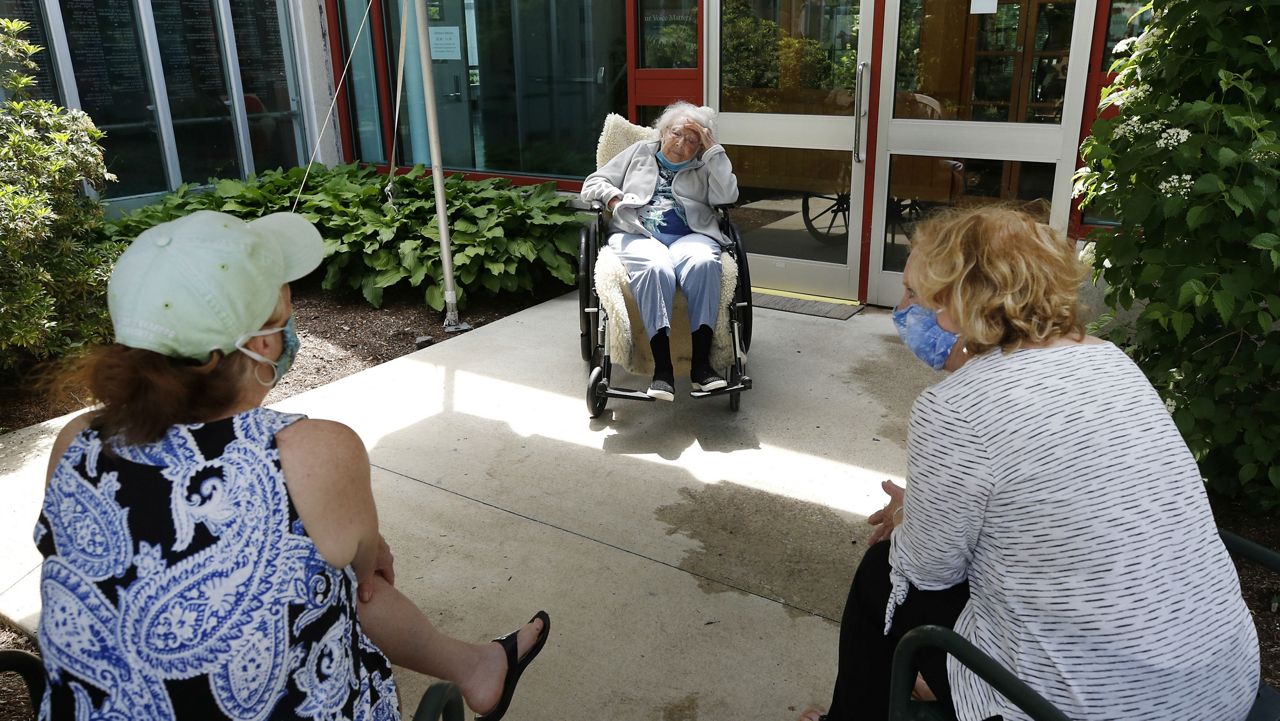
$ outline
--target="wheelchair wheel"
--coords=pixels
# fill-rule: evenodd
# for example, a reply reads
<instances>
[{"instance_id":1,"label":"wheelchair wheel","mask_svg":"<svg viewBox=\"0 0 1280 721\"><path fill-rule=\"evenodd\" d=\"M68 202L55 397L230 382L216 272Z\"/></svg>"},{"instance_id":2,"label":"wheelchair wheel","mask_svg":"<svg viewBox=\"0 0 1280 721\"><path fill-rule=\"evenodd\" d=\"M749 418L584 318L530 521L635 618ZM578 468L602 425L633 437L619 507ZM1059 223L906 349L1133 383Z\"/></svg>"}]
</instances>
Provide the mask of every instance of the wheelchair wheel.
<instances>
[{"instance_id":1,"label":"wheelchair wheel","mask_svg":"<svg viewBox=\"0 0 1280 721\"><path fill-rule=\"evenodd\" d=\"M829 195L806 193L802 196L802 220L811 236L824 243L837 242L844 242L848 239L850 210L850 193L844 192Z\"/></svg>"},{"instance_id":2,"label":"wheelchair wheel","mask_svg":"<svg viewBox=\"0 0 1280 721\"><path fill-rule=\"evenodd\" d=\"M602 364L593 368L589 377L586 390L586 401L590 417L595 418L599 417L605 410L608 400L607 392L611 374L611 363L606 359Z\"/></svg>"},{"instance_id":3,"label":"wheelchair wheel","mask_svg":"<svg viewBox=\"0 0 1280 721\"><path fill-rule=\"evenodd\" d=\"M591 361L597 336L598 313L594 314L588 313L586 309L593 307L594 297L593 289L594 279L594 265L595 255L592 251L595 246L592 236L596 231L595 223L582 226L580 230L580 239L577 280L579 299L580 329L580 348L583 361L587 362Z\"/></svg>"},{"instance_id":4,"label":"wheelchair wheel","mask_svg":"<svg viewBox=\"0 0 1280 721\"><path fill-rule=\"evenodd\" d=\"M745 373L744 363L739 359L736 359L730 369L729 376L729 384L732 386L740 382ZM738 412L740 408L741 397L741 392L734 392L729 394L730 409L734 412Z\"/></svg>"}]
</instances>

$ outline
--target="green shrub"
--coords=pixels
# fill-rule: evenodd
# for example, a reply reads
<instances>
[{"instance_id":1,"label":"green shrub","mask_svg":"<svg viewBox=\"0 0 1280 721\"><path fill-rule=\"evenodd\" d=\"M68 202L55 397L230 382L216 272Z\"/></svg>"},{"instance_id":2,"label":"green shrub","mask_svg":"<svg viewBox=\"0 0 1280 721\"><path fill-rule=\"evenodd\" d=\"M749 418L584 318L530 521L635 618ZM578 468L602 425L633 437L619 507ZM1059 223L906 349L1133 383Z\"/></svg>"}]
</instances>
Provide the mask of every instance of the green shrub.
<instances>
[{"instance_id":1,"label":"green shrub","mask_svg":"<svg viewBox=\"0 0 1280 721\"><path fill-rule=\"evenodd\" d=\"M28 97L35 65L30 59L40 49L19 37L29 26L21 21L0 19L0 160L0 374L9 375L43 359L58 357L83 343L109 337L110 325L106 314L105 291L111 265L124 246L100 240L96 233L101 217L100 205L81 191L85 184L99 190L108 178L98 142L102 136L86 114Z\"/></svg>"},{"instance_id":2,"label":"green shrub","mask_svg":"<svg viewBox=\"0 0 1280 721\"><path fill-rule=\"evenodd\" d=\"M313 167L296 210L318 226L326 242L325 289L345 286L360 290L371 305L380 306L385 289L399 286L425 287L425 303L437 310L443 309L443 277L432 178L420 165L395 179L392 202L385 193L387 178L372 168L350 165L331 168ZM521 188L504 179L469 181L455 175L446 180L452 248L459 303L469 294L529 291L546 283L570 285L574 282L579 218L568 198L556 194L553 183ZM305 169L296 168L286 171L270 171L247 180L215 180L208 193L184 186L154 205L145 207L108 225L108 233L115 238L131 238L152 225L201 209L217 210L248 218L291 209Z\"/></svg>"},{"instance_id":3,"label":"green shrub","mask_svg":"<svg viewBox=\"0 0 1280 721\"><path fill-rule=\"evenodd\" d=\"M1280 507L1280 234L1280 139L1280 50L1269 28L1280 27L1280 4L1217 0L1157 0L1153 25L1117 64L1118 80L1104 95L1103 107L1117 106L1119 117L1097 123L1081 150L1086 166L1077 176L1077 191L1084 201L1120 218L1119 227L1096 235L1096 272L1109 284L1108 303L1114 308L1139 310L1135 321L1118 337L1164 397L1212 489L1232 496L1242 492L1263 509Z\"/></svg>"}]
</instances>

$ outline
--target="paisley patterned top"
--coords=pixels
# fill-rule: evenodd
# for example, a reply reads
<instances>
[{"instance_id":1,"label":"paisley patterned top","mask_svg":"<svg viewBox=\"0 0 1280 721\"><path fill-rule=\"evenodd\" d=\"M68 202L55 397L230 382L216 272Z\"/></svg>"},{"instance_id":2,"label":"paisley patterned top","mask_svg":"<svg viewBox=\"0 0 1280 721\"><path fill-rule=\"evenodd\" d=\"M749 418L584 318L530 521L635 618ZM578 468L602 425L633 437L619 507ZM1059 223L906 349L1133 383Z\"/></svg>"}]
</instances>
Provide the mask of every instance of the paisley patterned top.
<instances>
[{"instance_id":1,"label":"paisley patterned top","mask_svg":"<svg viewBox=\"0 0 1280 721\"><path fill-rule=\"evenodd\" d=\"M162 440L142 446L105 446L95 430L82 431L59 461L47 491L34 539L42 553L40 644L49 684L41 703L40 718L94 721L185 719L262 719L398 720L396 689L387 659L364 635L355 614L355 572L329 566L306 533L287 493L274 435L301 417L260 408L207 424L175 425Z\"/></svg>"}]
</instances>

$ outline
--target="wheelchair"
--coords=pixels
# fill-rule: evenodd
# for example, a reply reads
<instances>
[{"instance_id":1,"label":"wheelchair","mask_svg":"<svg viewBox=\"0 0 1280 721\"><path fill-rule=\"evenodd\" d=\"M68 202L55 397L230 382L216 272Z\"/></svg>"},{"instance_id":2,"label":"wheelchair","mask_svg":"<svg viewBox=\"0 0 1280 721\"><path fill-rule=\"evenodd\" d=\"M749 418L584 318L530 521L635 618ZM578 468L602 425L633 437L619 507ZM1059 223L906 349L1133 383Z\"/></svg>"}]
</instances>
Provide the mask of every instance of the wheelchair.
<instances>
[{"instance_id":1,"label":"wheelchair","mask_svg":"<svg viewBox=\"0 0 1280 721\"><path fill-rule=\"evenodd\" d=\"M610 398L651 402L655 400L642 391L613 387L610 327L608 312L602 304L596 284L596 267L602 243L607 242L609 231L605 208L600 202L593 202L590 209L595 218L580 229L577 279L579 302L581 356L590 367L585 395L590 417L595 418L602 415ZM724 375L728 383L727 387L712 391L695 391L691 395L697 399L728 395L730 409L736 413L740 407L741 393L752 388L752 380L746 373L746 355L750 347L752 327L751 285L746 251L741 236L729 220L729 205L716 207L721 232L728 242L721 249L722 266L725 255L732 258L737 267L737 280L730 300L721 311L727 319L732 356Z\"/></svg>"}]
</instances>

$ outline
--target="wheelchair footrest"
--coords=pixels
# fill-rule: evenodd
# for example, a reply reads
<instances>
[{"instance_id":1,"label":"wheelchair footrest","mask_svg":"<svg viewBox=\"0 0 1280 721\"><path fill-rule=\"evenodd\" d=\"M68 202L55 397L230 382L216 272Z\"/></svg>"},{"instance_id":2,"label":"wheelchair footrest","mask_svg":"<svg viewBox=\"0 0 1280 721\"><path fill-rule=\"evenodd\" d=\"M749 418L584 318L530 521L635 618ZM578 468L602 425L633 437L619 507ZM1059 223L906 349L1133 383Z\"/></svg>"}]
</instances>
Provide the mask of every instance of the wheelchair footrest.
<instances>
[{"instance_id":1,"label":"wheelchair footrest","mask_svg":"<svg viewBox=\"0 0 1280 721\"><path fill-rule=\"evenodd\" d=\"M752 389L752 381L750 377L744 376L737 384L716 390L712 391L690 391L691 397L699 399L741 392Z\"/></svg>"},{"instance_id":2,"label":"wheelchair footrest","mask_svg":"<svg viewBox=\"0 0 1280 721\"><path fill-rule=\"evenodd\" d=\"M610 398L615 398L650 402L654 402L656 399L648 395L644 392L622 388L609 388L605 395Z\"/></svg>"}]
</instances>

